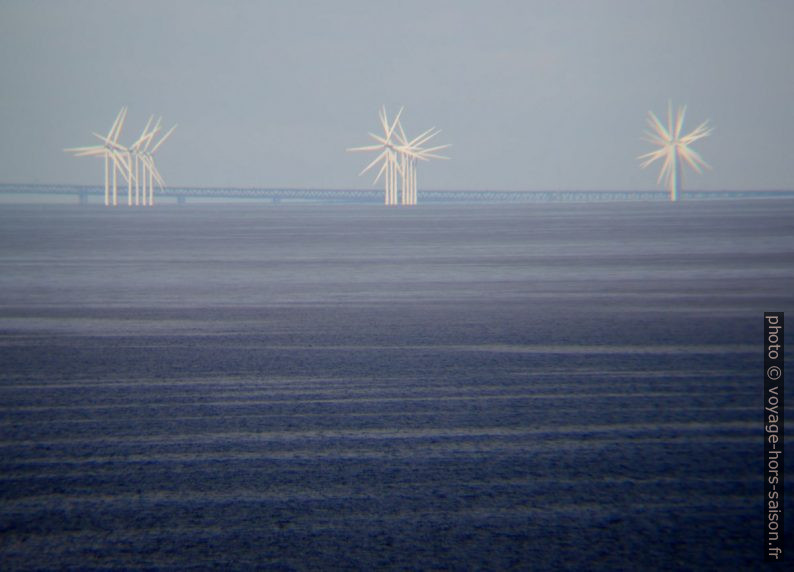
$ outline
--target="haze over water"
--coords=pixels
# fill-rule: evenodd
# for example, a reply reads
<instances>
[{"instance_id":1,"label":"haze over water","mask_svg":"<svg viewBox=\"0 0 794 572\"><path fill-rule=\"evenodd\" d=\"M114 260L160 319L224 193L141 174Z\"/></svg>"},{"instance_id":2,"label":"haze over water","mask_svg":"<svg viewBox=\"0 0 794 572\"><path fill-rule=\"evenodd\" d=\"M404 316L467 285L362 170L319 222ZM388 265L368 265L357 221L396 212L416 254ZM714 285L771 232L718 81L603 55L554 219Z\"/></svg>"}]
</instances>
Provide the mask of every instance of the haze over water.
<instances>
[{"instance_id":1,"label":"haze over water","mask_svg":"<svg viewBox=\"0 0 794 572\"><path fill-rule=\"evenodd\" d=\"M0 550L4 569L190 567L302 569L446 568L451 569L761 569L762 561L761 313L790 308L794 295L794 203L785 199L665 203L438 205L391 209L380 206L192 205L140 209L61 206L4 206L0 213Z\"/></svg>"}]
</instances>

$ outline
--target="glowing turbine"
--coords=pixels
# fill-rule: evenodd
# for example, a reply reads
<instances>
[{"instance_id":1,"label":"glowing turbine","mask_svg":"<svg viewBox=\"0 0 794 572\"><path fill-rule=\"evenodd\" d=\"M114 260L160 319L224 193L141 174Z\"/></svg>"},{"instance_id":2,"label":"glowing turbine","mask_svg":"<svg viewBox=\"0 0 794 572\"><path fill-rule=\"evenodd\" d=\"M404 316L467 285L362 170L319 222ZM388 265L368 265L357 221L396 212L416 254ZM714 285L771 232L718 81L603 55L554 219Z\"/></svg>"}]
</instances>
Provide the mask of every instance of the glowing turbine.
<instances>
[{"instance_id":1,"label":"glowing turbine","mask_svg":"<svg viewBox=\"0 0 794 572\"><path fill-rule=\"evenodd\" d=\"M156 181L162 191L165 183L154 163L153 154L176 129L176 124L149 150L151 144L155 135L161 131L161 117L150 131L149 127L153 118L151 116L140 137L130 148L135 158L134 168L136 185L135 204L139 204L138 191L140 182L142 187L143 205L153 206L154 202L154 182ZM147 186L149 191L147 203Z\"/></svg>"},{"instance_id":2,"label":"glowing turbine","mask_svg":"<svg viewBox=\"0 0 794 572\"><path fill-rule=\"evenodd\" d=\"M100 145L64 149L64 151L71 152L78 156L96 156L104 158L105 167L104 188L104 202L107 207L110 203L110 196L109 165L111 158L113 162L113 205L117 205L117 172L121 171L129 180L129 166L127 149L117 143L127 112L127 107L122 107L106 137L95 134L104 143Z\"/></svg>"},{"instance_id":3,"label":"glowing turbine","mask_svg":"<svg viewBox=\"0 0 794 572\"><path fill-rule=\"evenodd\" d=\"M668 119L666 129L653 112L649 112L647 122L652 131L645 131L645 140L661 148L642 155L637 158L643 161L640 168L645 168L658 159L664 159L657 183L665 179L666 184L670 191L671 202L677 200L681 189L682 171L682 159L698 173L702 173L700 166L710 168L697 152L689 147L694 142L709 135L713 129L708 126L708 120L702 123L687 135L681 135L686 110L686 106L678 107L674 122L673 115L672 103L668 101Z\"/></svg>"},{"instance_id":4,"label":"glowing turbine","mask_svg":"<svg viewBox=\"0 0 794 572\"><path fill-rule=\"evenodd\" d=\"M140 137L129 148L117 143L127 114L127 107L122 107L106 137L95 132L92 134L103 143L99 145L64 149L78 156L93 156L105 158L105 205L110 206L110 189L112 188L112 206L118 205L117 175L120 172L127 182L128 192L128 205L133 206L133 181L135 188L135 205L141 204L139 191L141 183L143 188L143 204L147 205L147 186L149 191L148 206L153 204L153 187L155 180L162 190L165 184L154 163L153 154L173 132L176 126L172 127L149 151L153 139L160 131L160 120L150 129L153 117L149 119ZM109 175L110 163L111 159L113 163L112 170L112 186Z\"/></svg>"},{"instance_id":5,"label":"glowing turbine","mask_svg":"<svg viewBox=\"0 0 794 572\"><path fill-rule=\"evenodd\" d=\"M399 132L397 138L401 145L397 148L401 156L402 182L402 194L401 201L403 205L417 205L417 189L416 160L428 161L432 158L437 159L447 159L449 158L434 153L452 146L448 144L426 148L421 146L440 133L438 129L432 128L424 132L409 142L401 125L398 123Z\"/></svg>"},{"instance_id":6,"label":"glowing turbine","mask_svg":"<svg viewBox=\"0 0 794 572\"><path fill-rule=\"evenodd\" d=\"M377 157L358 174L362 175L382 160L383 164L376 177L375 183L385 171L385 205L397 205L397 174L403 175L402 167L397 161L397 148L392 140L402 109L398 112L393 122L389 122L384 106L379 111L379 117L384 133L383 137L370 133L370 137L375 140L378 144L347 149L351 152L381 151Z\"/></svg>"}]
</instances>

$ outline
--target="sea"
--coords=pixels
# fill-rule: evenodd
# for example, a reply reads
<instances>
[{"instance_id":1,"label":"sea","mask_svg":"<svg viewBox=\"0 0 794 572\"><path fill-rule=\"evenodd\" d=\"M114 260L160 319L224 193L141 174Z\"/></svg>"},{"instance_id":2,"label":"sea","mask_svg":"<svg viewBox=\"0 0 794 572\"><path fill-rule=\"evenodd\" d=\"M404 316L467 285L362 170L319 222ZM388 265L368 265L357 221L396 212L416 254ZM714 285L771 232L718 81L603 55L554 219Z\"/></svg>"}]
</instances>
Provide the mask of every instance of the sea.
<instances>
[{"instance_id":1,"label":"sea","mask_svg":"<svg viewBox=\"0 0 794 572\"><path fill-rule=\"evenodd\" d=\"M159 205L149 208L60 205L0 205L0 570L764 570L763 312L794 310L794 200L790 199L419 205L415 207L265 203ZM792 513L792 478L786 477L788 519ZM784 534L788 550L794 550L793 526Z\"/></svg>"}]
</instances>

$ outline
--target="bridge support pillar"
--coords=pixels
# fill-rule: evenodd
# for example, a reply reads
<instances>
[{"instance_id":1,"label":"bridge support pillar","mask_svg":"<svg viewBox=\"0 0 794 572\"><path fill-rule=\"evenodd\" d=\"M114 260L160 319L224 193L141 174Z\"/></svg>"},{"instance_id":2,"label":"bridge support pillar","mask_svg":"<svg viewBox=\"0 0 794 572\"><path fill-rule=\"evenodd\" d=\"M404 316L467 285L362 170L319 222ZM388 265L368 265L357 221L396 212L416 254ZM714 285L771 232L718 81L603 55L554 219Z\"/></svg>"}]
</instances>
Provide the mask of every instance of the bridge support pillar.
<instances>
[{"instance_id":1,"label":"bridge support pillar","mask_svg":"<svg viewBox=\"0 0 794 572\"><path fill-rule=\"evenodd\" d=\"M177 197L177 204L184 205L182 204L186 204L186 197L181 195Z\"/></svg>"},{"instance_id":2,"label":"bridge support pillar","mask_svg":"<svg viewBox=\"0 0 794 572\"><path fill-rule=\"evenodd\" d=\"M88 204L88 194L84 192L80 192L78 195L78 201L79 205L84 206Z\"/></svg>"}]
</instances>

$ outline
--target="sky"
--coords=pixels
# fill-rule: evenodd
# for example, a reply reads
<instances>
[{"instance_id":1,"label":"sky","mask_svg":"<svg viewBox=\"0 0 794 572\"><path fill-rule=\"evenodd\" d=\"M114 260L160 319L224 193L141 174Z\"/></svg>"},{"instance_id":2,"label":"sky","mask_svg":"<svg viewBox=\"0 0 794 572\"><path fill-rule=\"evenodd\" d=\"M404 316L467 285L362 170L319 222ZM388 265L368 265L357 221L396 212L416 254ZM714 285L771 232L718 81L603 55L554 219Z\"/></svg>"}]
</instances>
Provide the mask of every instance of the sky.
<instances>
[{"instance_id":1,"label":"sky","mask_svg":"<svg viewBox=\"0 0 794 572\"><path fill-rule=\"evenodd\" d=\"M109 1L89 0L0 0L0 183L102 184L102 160L68 156L62 148L97 143L91 131L107 133L119 109L126 104L130 111L119 142L129 145L140 133L150 114L162 115L165 126L179 125L155 157L168 186L365 189L379 187L370 175L357 176L370 159L345 148L370 144L367 132L379 130L377 111L384 104L391 115L403 105L402 123L409 137L434 126L442 130L434 142L451 144L448 159L419 165L418 189L563 190L567 189L646 190L659 188L656 165L641 171L637 156L653 148L641 139L648 110L665 115L668 101L687 105L686 130L708 119L715 131L693 146L713 168L700 175L685 172L684 189L793 189L794 181L794 2L730 0L436 1L432 0L238 1L164 0Z\"/></svg>"}]
</instances>

